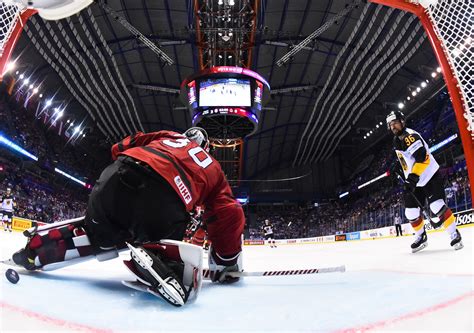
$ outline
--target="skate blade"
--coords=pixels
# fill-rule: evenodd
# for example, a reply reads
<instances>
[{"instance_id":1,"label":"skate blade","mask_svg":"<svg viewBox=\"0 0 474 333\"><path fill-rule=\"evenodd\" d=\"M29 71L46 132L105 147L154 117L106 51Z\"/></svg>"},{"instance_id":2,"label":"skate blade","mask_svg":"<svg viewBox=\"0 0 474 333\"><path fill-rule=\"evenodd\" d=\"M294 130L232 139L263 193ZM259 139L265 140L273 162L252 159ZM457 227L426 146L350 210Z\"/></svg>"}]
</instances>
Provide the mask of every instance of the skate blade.
<instances>
[{"instance_id":1,"label":"skate blade","mask_svg":"<svg viewBox=\"0 0 474 333\"><path fill-rule=\"evenodd\" d=\"M427 247L428 243L426 242L422 244L417 248L413 249L412 248L412 253L415 253L420 251Z\"/></svg>"},{"instance_id":2,"label":"skate blade","mask_svg":"<svg viewBox=\"0 0 474 333\"><path fill-rule=\"evenodd\" d=\"M453 246L456 251L462 249L464 246L462 242L460 242L454 245Z\"/></svg>"}]
</instances>

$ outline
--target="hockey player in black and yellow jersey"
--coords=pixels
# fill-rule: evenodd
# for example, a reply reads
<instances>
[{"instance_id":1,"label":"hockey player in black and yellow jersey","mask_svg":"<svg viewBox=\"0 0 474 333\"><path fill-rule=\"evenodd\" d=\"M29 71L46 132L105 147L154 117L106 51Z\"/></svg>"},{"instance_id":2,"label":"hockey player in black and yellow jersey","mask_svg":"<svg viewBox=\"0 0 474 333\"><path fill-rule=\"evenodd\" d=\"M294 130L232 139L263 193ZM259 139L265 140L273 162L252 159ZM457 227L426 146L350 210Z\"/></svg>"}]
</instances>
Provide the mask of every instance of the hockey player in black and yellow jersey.
<instances>
[{"instance_id":1,"label":"hockey player in black and yellow jersey","mask_svg":"<svg viewBox=\"0 0 474 333\"><path fill-rule=\"evenodd\" d=\"M405 119L403 113L399 111L392 111L386 118L388 128L395 136L393 142L394 149L398 160L397 169L401 172L398 172L403 178L405 182L404 192L405 210L405 215L415 231L416 240L411 246L413 253L420 251L427 246L427 237L424 225L424 221L420 209L420 205L424 205L425 201L428 201L430 210L439 220L439 226L443 225L445 229L451 237L451 246L457 250L461 249L463 246L460 233L456 228L455 218L452 212L445 202L445 196L442 179L438 172L439 166L437 162L429 150L429 147L419 133L405 126Z\"/></svg>"}]
</instances>

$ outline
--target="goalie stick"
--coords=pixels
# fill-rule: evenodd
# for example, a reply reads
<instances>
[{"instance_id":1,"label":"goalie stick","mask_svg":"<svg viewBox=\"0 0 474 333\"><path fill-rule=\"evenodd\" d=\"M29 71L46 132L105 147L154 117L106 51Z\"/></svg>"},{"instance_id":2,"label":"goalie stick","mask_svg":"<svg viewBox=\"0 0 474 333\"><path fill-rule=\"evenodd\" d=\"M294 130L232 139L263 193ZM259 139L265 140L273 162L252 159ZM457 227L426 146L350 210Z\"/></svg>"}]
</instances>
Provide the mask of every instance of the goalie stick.
<instances>
[{"instance_id":1,"label":"goalie stick","mask_svg":"<svg viewBox=\"0 0 474 333\"><path fill-rule=\"evenodd\" d=\"M277 276L300 275L304 275L324 273L342 272L346 271L345 265L341 265L341 266L318 268L292 270L269 271L251 272L230 272L226 273L234 277L248 277L271 276ZM137 280L133 281L121 280L122 284L137 291L148 292L148 286ZM210 280L210 270L204 269L203 272L203 279Z\"/></svg>"},{"instance_id":2,"label":"goalie stick","mask_svg":"<svg viewBox=\"0 0 474 333\"><path fill-rule=\"evenodd\" d=\"M300 275L317 274L322 273L345 272L345 264L340 266L331 267L315 268L304 269L288 270L265 271L247 272L246 271L240 272L231 272L225 273L235 277L244 277L267 276L277 276ZM203 270L203 278L210 279L210 270Z\"/></svg>"}]
</instances>

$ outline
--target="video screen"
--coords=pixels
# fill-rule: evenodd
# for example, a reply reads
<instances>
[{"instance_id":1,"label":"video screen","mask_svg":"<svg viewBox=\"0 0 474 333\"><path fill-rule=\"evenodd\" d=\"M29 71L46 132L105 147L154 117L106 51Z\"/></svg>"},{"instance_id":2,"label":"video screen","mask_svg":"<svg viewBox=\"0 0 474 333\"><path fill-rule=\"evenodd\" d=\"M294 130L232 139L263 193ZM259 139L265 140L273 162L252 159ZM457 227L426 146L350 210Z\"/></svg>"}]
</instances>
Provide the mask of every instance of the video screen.
<instances>
[{"instance_id":1,"label":"video screen","mask_svg":"<svg viewBox=\"0 0 474 333\"><path fill-rule=\"evenodd\" d=\"M191 81L193 82L188 83L188 102L191 107L194 108L197 106L196 96L196 92L195 81Z\"/></svg>"},{"instance_id":2,"label":"video screen","mask_svg":"<svg viewBox=\"0 0 474 333\"><path fill-rule=\"evenodd\" d=\"M199 91L199 106L202 107L227 106L251 106L251 90L250 81L245 79L225 78L220 79L209 79L200 82Z\"/></svg>"},{"instance_id":3,"label":"video screen","mask_svg":"<svg viewBox=\"0 0 474 333\"><path fill-rule=\"evenodd\" d=\"M263 89L263 85L260 81L256 81L256 87L254 97L254 102L256 106L256 109L260 111L262 106L262 99Z\"/></svg>"}]
</instances>

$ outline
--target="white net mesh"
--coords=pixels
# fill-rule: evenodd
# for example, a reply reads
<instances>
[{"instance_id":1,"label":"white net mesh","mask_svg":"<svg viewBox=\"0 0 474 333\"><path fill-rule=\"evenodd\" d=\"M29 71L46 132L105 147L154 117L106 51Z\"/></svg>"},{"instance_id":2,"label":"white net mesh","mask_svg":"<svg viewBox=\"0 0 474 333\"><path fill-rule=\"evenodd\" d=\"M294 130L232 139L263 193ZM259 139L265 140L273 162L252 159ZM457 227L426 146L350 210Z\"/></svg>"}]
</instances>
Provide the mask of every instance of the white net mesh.
<instances>
[{"instance_id":1,"label":"white net mesh","mask_svg":"<svg viewBox=\"0 0 474 333\"><path fill-rule=\"evenodd\" d=\"M463 99L465 114L471 135L474 141L474 1L470 0L438 0L436 4L431 4L427 9L427 13L431 20L435 31L442 44L454 75L458 81L458 85Z\"/></svg>"},{"instance_id":2,"label":"white net mesh","mask_svg":"<svg viewBox=\"0 0 474 333\"><path fill-rule=\"evenodd\" d=\"M22 8L18 5L12 3L6 2L0 2L0 59L3 55L5 45L9 39L14 28L15 23L22 11Z\"/></svg>"}]
</instances>

